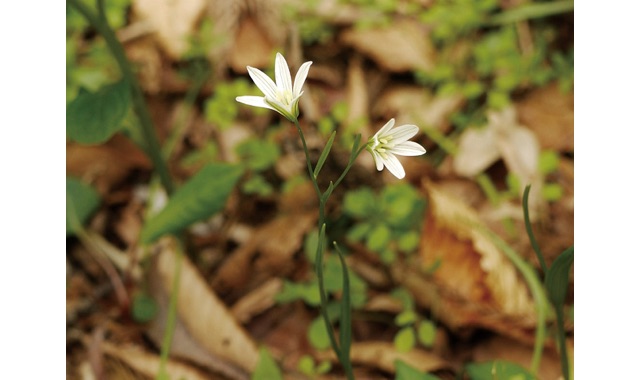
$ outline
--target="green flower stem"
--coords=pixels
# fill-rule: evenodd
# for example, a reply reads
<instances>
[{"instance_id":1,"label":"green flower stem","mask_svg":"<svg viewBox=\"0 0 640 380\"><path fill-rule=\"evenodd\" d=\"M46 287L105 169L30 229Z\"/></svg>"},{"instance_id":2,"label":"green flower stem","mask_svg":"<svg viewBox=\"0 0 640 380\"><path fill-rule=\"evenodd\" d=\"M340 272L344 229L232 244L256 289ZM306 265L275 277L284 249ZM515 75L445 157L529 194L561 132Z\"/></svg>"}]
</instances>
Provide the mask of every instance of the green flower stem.
<instances>
[{"instance_id":1,"label":"green flower stem","mask_svg":"<svg viewBox=\"0 0 640 380\"><path fill-rule=\"evenodd\" d=\"M123 76L130 86L132 94L133 107L139 121L140 128L146 144L145 150L152 161L157 172L166 191L170 194L174 191L174 186L167 165L163 159L158 139L156 135L152 120L145 101L143 93L133 72L126 56L124 49L106 20L104 13L103 0L97 1L98 11L98 16L79 0L67 0L67 4L70 5L80 12L87 20L103 37L117 62Z\"/></svg>"},{"instance_id":2,"label":"green flower stem","mask_svg":"<svg viewBox=\"0 0 640 380\"><path fill-rule=\"evenodd\" d=\"M571 378L569 363L566 344L566 334L564 326L564 311L561 305L560 307L555 307L557 328L558 329L557 336L560 354L561 358L561 362L563 375L565 379L570 380Z\"/></svg>"},{"instance_id":3,"label":"green flower stem","mask_svg":"<svg viewBox=\"0 0 640 380\"><path fill-rule=\"evenodd\" d=\"M351 333L350 287L348 279L348 269L341 252L338 251L343 271L343 301L341 306L340 341L340 346L334 335L332 323L327 310L328 301L324 284L323 265L324 242L326 234L325 210L327 201L335 188L343 179L354 163L356 158L366 145L358 148L360 136L358 135L354 144L348 164L336 182L330 182L329 188L322 192L317 181L317 175L320 171L314 172L305 138L297 118L294 122L300 137L305 155L308 171L319 201L318 234L318 242L315 259L315 266L321 302L320 309L331 345L337 357L341 363L348 379L353 380L354 376L350 359Z\"/></svg>"}]
</instances>

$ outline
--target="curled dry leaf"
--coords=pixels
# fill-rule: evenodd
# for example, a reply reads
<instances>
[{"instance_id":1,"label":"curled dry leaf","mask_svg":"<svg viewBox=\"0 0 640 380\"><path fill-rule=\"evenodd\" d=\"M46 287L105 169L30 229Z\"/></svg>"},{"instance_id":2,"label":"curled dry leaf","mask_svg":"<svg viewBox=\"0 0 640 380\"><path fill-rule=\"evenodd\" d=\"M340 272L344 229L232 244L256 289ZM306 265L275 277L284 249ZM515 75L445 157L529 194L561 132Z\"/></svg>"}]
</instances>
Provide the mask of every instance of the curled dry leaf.
<instances>
[{"instance_id":1,"label":"curled dry leaf","mask_svg":"<svg viewBox=\"0 0 640 380\"><path fill-rule=\"evenodd\" d=\"M424 182L429 199L429 209L423 229L423 237L420 248L420 255L426 267L432 266L438 260L440 264L433 274L433 280L449 292L465 302L479 305L509 317L522 318L523 321L530 319L534 312L533 302L526 286L513 265L480 229L482 222L474 211L459 200L441 191L436 185Z\"/></svg>"},{"instance_id":2,"label":"curled dry leaf","mask_svg":"<svg viewBox=\"0 0 640 380\"><path fill-rule=\"evenodd\" d=\"M232 364L248 373L253 371L258 361L259 355L256 345L249 335L233 316L226 306L209 287L200 274L187 257L182 257L177 307L178 317L188 335L202 348L210 355L217 358L223 364ZM157 284L167 297L172 290L175 266L177 265L175 249L170 245L171 240L166 239L161 242L161 250L154 258L151 270Z\"/></svg>"},{"instance_id":3,"label":"curled dry leaf","mask_svg":"<svg viewBox=\"0 0 640 380\"><path fill-rule=\"evenodd\" d=\"M188 38L194 30L197 21L206 6L205 0L183 0L179 1L167 0L134 0L132 4L133 9L136 15L145 22L149 24L151 29L155 34L160 44L171 58L178 59L189 49Z\"/></svg>"},{"instance_id":4,"label":"curled dry leaf","mask_svg":"<svg viewBox=\"0 0 640 380\"><path fill-rule=\"evenodd\" d=\"M428 351L416 348L406 352L399 352L392 342L354 342L352 345L351 359L354 364L360 364L380 369L389 373L395 373L395 361L400 360L413 367L421 371L426 372L449 368L450 366L447 362L437 355ZM334 352L325 351L316 355L321 360L336 360Z\"/></svg>"},{"instance_id":5,"label":"curled dry leaf","mask_svg":"<svg viewBox=\"0 0 640 380\"><path fill-rule=\"evenodd\" d=\"M384 28L350 29L341 34L341 41L368 56L384 69L393 72L400 72L420 70L430 71L434 65L434 57L435 51L431 44L426 30L423 25L408 19L395 20L390 26Z\"/></svg>"}]
</instances>

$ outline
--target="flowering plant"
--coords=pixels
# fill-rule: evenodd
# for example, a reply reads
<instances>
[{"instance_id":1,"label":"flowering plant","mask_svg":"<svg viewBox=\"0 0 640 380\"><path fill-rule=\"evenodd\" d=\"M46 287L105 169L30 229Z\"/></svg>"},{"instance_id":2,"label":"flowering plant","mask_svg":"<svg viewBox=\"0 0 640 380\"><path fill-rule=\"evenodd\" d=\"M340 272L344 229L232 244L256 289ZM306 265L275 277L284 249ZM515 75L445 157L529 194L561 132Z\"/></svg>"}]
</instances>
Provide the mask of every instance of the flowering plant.
<instances>
[{"instance_id":1,"label":"flowering plant","mask_svg":"<svg viewBox=\"0 0 640 380\"><path fill-rule=\"evenodd\" d=\"M394 176L400 179L405 177L404 168L396 156L417 156L426 153L425 149L417 143L408 140L417 134L419 128L414 125L403 125L393 128L395 120L391 119L366 143L359 147L360 135L356 135L348 164L336 181L332 181L324 191L320 189L317 178L330 151L336 134L335 130L330 137L314 168L311 161L305 138L298 120L299 112L298 103L303 93L302 88L312 62L305 62L298 71L292 84L288 63L281 54L277 52L275 62L275 82L260 70L247 66L248 74L265 96L238 96L236 101L249 105L274 110L295 124L301 140L305 154L308 172L319 200L318 242L315 259L315 267L318 281L321 303L321 311L332 347L344 368L348 378L354 379L350 360L351 330L350 289L348 271L343 255L336 243L333 243L342 265L343 283L343 296L341 304L339 344L334 335L332 324L327 311L327 297L324 286L323 265L322 255L324 251L324 241L326 229L325 214L325 205L331 194L343 179L361 152L366 149L372 154L377 170L381 171L386 166Z\"/></svg>"}]
</instances>

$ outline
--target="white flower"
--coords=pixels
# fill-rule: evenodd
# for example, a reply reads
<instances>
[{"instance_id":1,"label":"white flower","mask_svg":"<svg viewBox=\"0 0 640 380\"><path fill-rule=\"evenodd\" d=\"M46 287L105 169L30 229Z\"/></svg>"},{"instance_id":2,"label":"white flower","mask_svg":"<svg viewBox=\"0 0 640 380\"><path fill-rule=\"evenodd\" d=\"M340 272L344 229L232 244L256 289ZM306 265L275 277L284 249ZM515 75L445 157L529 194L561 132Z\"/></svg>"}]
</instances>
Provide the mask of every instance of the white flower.
<instances>
[{"instance_id":1,"label":"white flower","mask_svg":"<svg viewBox=\"0 0 640 380\"><path fill-rule=\"evenodd\" d=\"M384 165L395 176L400 179L405 177L405 172L403 166L395 155L408 156L418 156L426 153L426 150L419 144L408 140L419 132L419 128L414 125L402 125L392 129L394 125L395 121L392 117L369 141L366 148L373 156L378 171L382 170Z\"/></svg>"},{"instance_id":2,"label":"white flower","mask_svg":"<svg viewBox=\"0 0 640 380\"><path fill-rule=\"evenodd\" d=\"M300 98L303 93L302 88L312 62L310 61L304 63L297 72L294 83L292 84L290 71L286 61L280 53L277 53L275 61L275 82L264 73L258 69L248 66L247 69L253 81L265 96L242 96L236 97L237 101L248 105L271 109L276 111L294 123L299 115L298 103Z\"/></svg>"}]
</instances>

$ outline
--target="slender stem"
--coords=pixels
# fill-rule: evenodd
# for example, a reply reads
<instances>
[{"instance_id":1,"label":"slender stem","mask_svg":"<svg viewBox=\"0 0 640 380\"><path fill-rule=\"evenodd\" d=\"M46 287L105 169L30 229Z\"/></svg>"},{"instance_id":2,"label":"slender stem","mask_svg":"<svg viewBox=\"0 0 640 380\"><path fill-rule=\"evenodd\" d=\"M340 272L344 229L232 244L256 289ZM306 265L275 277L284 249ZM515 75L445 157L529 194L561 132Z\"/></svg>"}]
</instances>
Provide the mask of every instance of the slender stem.
<instances>
[{"instance_id":1,"label":"slender stem","mask_svg":"<svg viewBox=\"0 0 640 380\"><path fill-rule=\"evenodd\" d=\"M342 346L339 346L334 335L332 323L328 313L327 305L328 303L326 291L324 285L323 265L324 243L326 227L325 214L325 210L326 204L333 190L342 180L351 167L357 156L364 148L365 146L360 147L355 155L353 151L349 163L335 184L330 184L329 188L323 193L320 189L314 172L305 138L297 118L294 122L300 137L305 155L308 172L319 200L318 233L318 242L315 259L315 268L317 276L321 302L320 309L330 341L332 347L337 357L341 363L348 379L353 380L354 376L350 360L350 315L342 315L341 320L349 322L340 325L341 333L341 342ZM343 283L343 293L350 292L348 280ZM344 276L348 276L348 269L342 257L340 257L343 266ZM342 307L341 313L350 313L350 309ZM348 332L343 329L348 329Z\"/></svg>"},{"instance_id":2,"label":"slender stem","mask_svg":"<svg viewBox=\"0 0 640 380\"><path fill-rule=\"evenodd\" d=\"M138 118L141 131L146 143L146 151L152 161L164 187L169 194L173 193L174 187L167 165L163 160L159 142L157 138L151 117L145 102L144 95L126 57L125 51L104 16L103 1L98 1L98 15L96 15L85 5L79 0L67 0L67 3L77 9L98 32L103 36L117 63L123 76L130 86L132 94L132 98L134 111Z\"/></svg>"},{"instance_id":3,"label":"slender stem","mask_svg":"<svg viewBox=\"0 0 640 380\"><path fill-rule=\"evenodd\" d=\"M158 380L168 378L168 374L166 372L166 364L168 360L177 319L177 306L178 298L181 267L184 255L182 250L182 246L181 242L177 242L176 254L176 258L174 270L172 287L168 309L168 313L164 335L161 349L160 360L160 366L158 374L156 378Z\"/></svg>"},{"instance_id":4,"label":"slender stem","mask_svg":"<svg viewBox=\"0 0 640 380\"><path fill-rule=\"evenodd\" d=\"M303 145L303 148L305 155L307 166L310 178L311 179L315 189L318 197L320 198L322 197L322 193L319 188L318 184L314 175L313 174L313 170L305 138L300 125L297 119L295 121L295 125L299 134L301 141ZM320 207L320 209L323 213L323 207ZM321 227L320 221L318 226Z\"/></svg>"}]
</instances>

